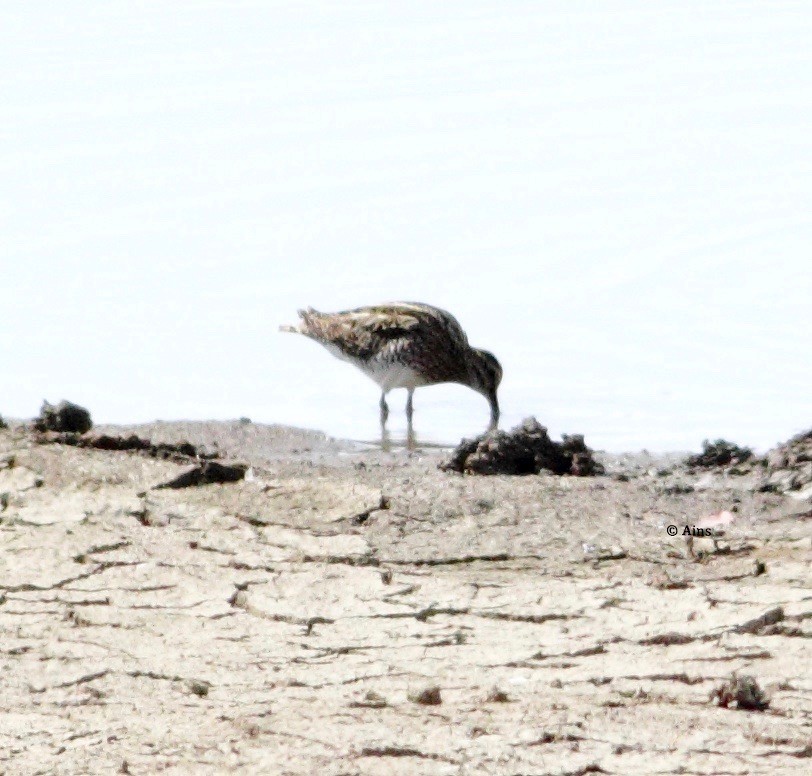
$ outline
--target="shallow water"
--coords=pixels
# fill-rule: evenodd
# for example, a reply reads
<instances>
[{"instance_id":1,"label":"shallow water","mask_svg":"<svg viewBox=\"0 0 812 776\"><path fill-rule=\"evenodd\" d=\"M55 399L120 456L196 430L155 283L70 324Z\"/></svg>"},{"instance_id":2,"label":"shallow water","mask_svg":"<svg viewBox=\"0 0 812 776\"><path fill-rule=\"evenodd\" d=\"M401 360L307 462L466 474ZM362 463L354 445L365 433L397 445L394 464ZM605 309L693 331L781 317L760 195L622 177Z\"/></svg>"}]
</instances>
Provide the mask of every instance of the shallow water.
<instances>
[{"instance_id":1,"label":"shallow water","mask_svg":"<svg viewBox=\"0 0 812 776\"><path fill-rule=\"evenodd\" d=\"M808 257L812 233L812 70L807 37L812 9L795 2L648 3L638 0L587 3L344 4L199 1L167 4L73 3L69 22L42 3L2 10L5 115L0 160L3 211L0 413L33 416L43 397L83 402L100 421L240 417L314 428L352 439L376 439L378 393L373 383L310 343L276 332L303 305L332 310L396 299L416 299L448 308L460 319L474 345L494 351L504 366L502 425L509 427L532 413L554 433L580 431L595 448L696 449L703 438L723 436L763 449L812 424L812 277ZM419 389L414 399L418 437L446 443L483 430L489 417L484 399L459 386ZM404 392L390 395L392 434L405 435Z\"/></svg>"}]
</instances>

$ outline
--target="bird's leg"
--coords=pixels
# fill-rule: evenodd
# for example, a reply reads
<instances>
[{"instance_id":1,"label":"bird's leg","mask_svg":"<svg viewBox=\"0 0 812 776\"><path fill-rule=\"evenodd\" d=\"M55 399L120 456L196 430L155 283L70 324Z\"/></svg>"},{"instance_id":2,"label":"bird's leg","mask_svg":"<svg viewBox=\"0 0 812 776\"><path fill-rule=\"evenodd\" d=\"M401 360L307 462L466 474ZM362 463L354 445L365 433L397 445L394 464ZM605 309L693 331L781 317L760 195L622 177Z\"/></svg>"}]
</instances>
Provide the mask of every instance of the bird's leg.
<instances>
[{"instance_id":1,"label":"bird's leg","mask_svg":"<svg viewBox=\"0 0 812 776\"><path fill-rule=\"evenodd\" d=\"M408 391L406 406L407 428L407 440L406 438L407 449L412 450L415 448L415 438L413 426L413 397L414 389L408 389Z\"/></svg>"},{"instance_id":2,"label":"bird's leg","mask_svg":"<svg viewBox=\"0 0 812 776\"><path fill-rule=\"evenodd\" d=\"M382 452L387 453L391 452L392 448L391 438L388 430L384 427L382 427L381 432L381 448Z\"/></svg>"},{"instance_id":3,"label":"bird's leg","mask_svg":"<svg viewBox=\"0 0 812 776\"><path fill-rule=\"evenodd\" d=\"M391 445L390 438L386 426L389 412L385 392L383 392L381 396L380 405L380 415L381 437L381 447L384 452L389 452Z\"/></svg>"}]
</instances>

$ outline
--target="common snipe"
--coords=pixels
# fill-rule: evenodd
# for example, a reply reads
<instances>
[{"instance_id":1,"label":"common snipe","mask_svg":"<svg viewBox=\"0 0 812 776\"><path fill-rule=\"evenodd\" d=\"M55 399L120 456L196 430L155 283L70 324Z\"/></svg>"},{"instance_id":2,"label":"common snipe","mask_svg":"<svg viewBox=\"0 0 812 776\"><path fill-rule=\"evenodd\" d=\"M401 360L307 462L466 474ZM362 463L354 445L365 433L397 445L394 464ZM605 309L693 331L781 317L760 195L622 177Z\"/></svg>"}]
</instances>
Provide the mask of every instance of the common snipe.
<instances>
[{"instance_id":1,"label":"common snipe","mask_svg":"<svg viewBox=\"0 0 812 776\"><path fill-rule=\"evenodd\" d=\"M413 443L413 393L417 387L447 382L463 384L488 398L491 410L490 428L496 428L499 417L497 390L502 377L502 369L496 358L489 352L471 347L458 321L448 312L428 304L397 302L332 313L322 313L310 308L298 311L302 322L297 326L281 326L280 330L302 334L320 343L336 356L356 366L381 386L380 417L383 434L388 415L387 394L392 388L406 388L408 392L406 407L409 440Z\"/></svg>"}]
</instances>

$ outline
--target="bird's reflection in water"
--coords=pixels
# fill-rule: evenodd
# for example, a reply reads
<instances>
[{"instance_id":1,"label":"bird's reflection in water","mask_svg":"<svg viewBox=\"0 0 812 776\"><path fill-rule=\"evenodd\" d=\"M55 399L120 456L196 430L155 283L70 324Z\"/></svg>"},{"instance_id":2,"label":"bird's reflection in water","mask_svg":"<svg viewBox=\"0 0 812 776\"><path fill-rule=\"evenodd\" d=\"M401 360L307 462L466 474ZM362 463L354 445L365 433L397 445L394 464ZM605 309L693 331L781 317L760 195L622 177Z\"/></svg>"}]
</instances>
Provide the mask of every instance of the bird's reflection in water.
<instances>
[{"instance_id":1,"label":"bird's reflection in water","mask_svg":"<svg viewBox=\"0 0 812 776\"><path fill-rule=\"evenodd\" d=\"M419 440L413 430L404 436L392 435L388 429L383 429L379 439L361 440L352 440L357 444L379 449L387 453L403 450L410 452L416 452L422 449L449 450L455 447L453 443L424 440Z\"/></svg>"},{"instance_id":2,"label":"bird's reflection in water","mask_svg":"<svg viewBox=\"0 0 812 776\"><path fill-rule=\"evenodd\" d=\"M389 453L399 449L404 449L409 452L414 452L417 448L417 441L413 429L409 429L405 437L393 437L387 428L382 426L380 440L369 443L380 448L382 452Z\"/></svg>"}]
</instances>

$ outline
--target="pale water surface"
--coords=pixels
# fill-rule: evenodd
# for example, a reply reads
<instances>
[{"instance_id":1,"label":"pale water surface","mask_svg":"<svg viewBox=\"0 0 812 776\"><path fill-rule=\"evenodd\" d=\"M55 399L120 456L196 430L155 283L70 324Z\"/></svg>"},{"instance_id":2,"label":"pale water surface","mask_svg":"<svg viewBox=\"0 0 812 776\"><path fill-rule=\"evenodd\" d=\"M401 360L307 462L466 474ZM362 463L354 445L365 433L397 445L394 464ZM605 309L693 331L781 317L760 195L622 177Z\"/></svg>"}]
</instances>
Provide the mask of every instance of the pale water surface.
<instances>
[{"instance_id":1,"label":"pale water surface","mask_svg":"<svg viewBox=\"0 0 812 776\"><path fill-rule=\"evenodd\" d=\"M1 6L0 161L0 413L33 416L42 398L71 398L88 406L98 421L239 417L298 425L361 440L377 434L377 386L312 343L276 331L306 304L329 310L396 299L423 300L449 309L461 320L473 344L492 350L503 362L503 426L533 413L554 432L584 432L590 445L613 450L696 448L704 437L725 436L763 449L812 424L812 56L812 3L651 1L407 2L168 2L9 3ZM441 386L416 393L416 427L425 439L451 442L484 429L488 415L486 400L459 386ZM393 431L403 434L405 393L391 393Z\"/></svg>"}]
</instances>

